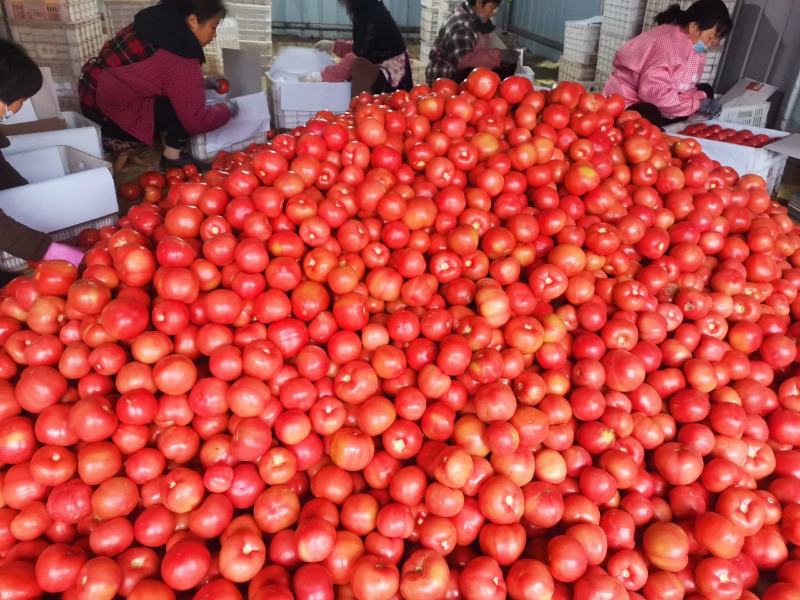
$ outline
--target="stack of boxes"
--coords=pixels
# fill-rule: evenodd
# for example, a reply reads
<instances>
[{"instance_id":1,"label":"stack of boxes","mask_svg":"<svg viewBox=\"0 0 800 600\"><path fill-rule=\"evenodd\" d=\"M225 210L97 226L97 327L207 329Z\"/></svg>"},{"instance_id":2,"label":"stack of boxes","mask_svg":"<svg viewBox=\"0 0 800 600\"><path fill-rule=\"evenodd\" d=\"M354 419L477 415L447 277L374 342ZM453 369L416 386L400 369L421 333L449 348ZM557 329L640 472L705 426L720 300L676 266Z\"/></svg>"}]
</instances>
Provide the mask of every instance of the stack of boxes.
<instances>
[{"instance_id":1,"label":"stack of boxes","mask_svg":"<svg viewBox=\"0 0 800 600\"><path fill-rule=\"evenodd\" d=\"M602 17L591 17L593 18L577 21L565 21L564 49L559 68L559 81L591 82L595 80Z\"/></svg>"},{"instance_id":2,"label":"stack of boxes","mask_svg":"<svg viewBox=\"0 0 800 600\"><path fill-rule=\"evenodd\" d=\"M272 34L272 0L238 0L234 2L226 2L228 17L235 21L238 28L239 49L258 53L261 58L262 67L266 70L271 63L273 55Z\"/></svg>"},{"instance_id":3,"label":"stack of boxes","mask_svg":"<svg viewBox=\"0 0 800 600\"><path fill-rule=\"evenodd\" d=\"M441 0L421 0L420 35L420 60L423 65L427 65L429 60L429 56L439 32L440 16L442 5Z\"/></svg>"},{"instance_id":4,"label":"stack of boxes","mask_svg":"<svg viewBox=\"0 0 800 600\"><path fill-rule=\"evenodd\" d=\"M38 65L50 69L56 85L61 110L75 111L79 108L77 82L84 63L90 58L97 55L105 40L101 17L96 0L5 0L6 11L14 40L21 44Z\"/></svg>"},{"instance_id":5,"label":"stack of boxes","mask_svg":"<svg viewBox=\"0 0 800 600\"><path fill-rule=\"evenodd\" d=\"M668 8L672 4L676 3L676 0L648 0L646 7L643 28L644 32L656 26L655 21L656 16ZM703 74L699 80L704 83L713 83L719 68L723 54L722 49L708 51ZM737 0L723 0L732 16L737 3ZM692 4L694 0L677 0L682 9L686 9Z\"/></svg>"},{"instance_id":6,"label":"stack of boxes","mask_svg":"<svg viewBox=\"0 0 800 600\"><path fill-rule=\"evenodd\" d=\"M604 4L603 17L599 40L596 79L601 82L607 80L612 71L614 57L618 49L627 41L641 32L644 21L647 4L647 0L606 0Z\"/></svg>"}]
</instances>

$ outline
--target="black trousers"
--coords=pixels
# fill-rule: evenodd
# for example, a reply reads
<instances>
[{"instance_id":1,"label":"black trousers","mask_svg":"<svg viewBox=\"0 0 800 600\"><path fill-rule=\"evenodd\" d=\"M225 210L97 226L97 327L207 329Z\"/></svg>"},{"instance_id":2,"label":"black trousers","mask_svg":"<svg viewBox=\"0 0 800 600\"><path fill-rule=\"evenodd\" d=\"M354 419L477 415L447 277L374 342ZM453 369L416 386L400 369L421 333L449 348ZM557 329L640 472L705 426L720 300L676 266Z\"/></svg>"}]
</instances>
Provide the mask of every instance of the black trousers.
<instances>
[{"instance_id":1,"label":"black trousers","mask_svg":"<svg viewBox=\"0 0 800 600\"><path fill-rule=\"evenodd\" d=\"M169 99L165 97L157 96L154 111L156 133L165 133L165 143L172 148L182 148L186 145L189 136L181 124ZM102 137L125 141L138 141L129 134L107 116L103 115L100 124Z\"/></svg>"},{"instance_id":2,"label":"black trousers","mask_svg":"<svg viewBox=\"0 0 800 600\"><path fill-rule=\"evenodd\" d=\"M658 107L650 103L640 102L629 106L628 110L636 111L653 124L661 128L671 124L687 120L691 115L675 118L670 118L663 115ZM713 88L707 84L701 83L696 86L698 90L705 92L708 98L714 98L714 93Z\"/></svg>"}]
</instances>

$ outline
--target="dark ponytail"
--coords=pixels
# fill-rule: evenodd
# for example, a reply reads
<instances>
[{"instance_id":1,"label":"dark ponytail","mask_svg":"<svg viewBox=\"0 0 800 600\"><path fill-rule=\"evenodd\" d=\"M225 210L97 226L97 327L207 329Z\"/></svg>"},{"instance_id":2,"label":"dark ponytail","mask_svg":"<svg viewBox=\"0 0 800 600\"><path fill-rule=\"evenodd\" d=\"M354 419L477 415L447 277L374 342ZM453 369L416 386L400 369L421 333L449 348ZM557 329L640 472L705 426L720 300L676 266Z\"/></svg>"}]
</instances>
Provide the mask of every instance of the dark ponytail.
<instances>
[{"instance_id":1,"label":"dark ponytail","mask_svg":"<svg viewBox=\"0 0 800 600\"><path fill-rule=\"evenodd\" d=\"M223 0L161 0L161 4L172 6L184 17L195 15L199 23L204 23L213 18L217 17L224 18L227 13Z\"/></svg>"},{"instance_id":2,"label":"dark ponytail","mask_svg":"<svg viewBox=\"0 0 800 600\"><path fill-rule=\"evenodd\" d=\"M720 0L697 0L686 10L681 9L680 4L673 4L664 11L656 16L655 21L657 25L674 24L685 27L693 22L697 22L701 30L708 30L716 27L716 33L718 37L723 38L731 31L733 24L730 14L725 4Z\"/></svg>"}]
</instances>

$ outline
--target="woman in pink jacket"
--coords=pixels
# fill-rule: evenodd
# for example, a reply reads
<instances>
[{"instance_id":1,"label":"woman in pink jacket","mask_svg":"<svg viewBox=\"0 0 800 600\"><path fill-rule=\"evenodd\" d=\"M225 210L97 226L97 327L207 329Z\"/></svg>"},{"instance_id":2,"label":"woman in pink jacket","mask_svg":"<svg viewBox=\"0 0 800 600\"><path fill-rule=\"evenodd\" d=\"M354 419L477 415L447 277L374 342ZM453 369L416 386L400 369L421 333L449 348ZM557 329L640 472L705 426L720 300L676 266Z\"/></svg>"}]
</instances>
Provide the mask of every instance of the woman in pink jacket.
<instances>
[{"instance_id":1,"label":"woman in pink jacket","mask_svg":"<svg viewBox=\"0 0 800 600\"><path fill-rule=\"evenodd\" d=\"M699 83L704 68L707 49L716 49L733 26L728 9L721 0L699 0L683 11L677 3L656 17L657 27L630 40L619 49L613 62L614 70L604 89L605 94L617 93L623 96L629 109L637 111L659 127L683 120L698 112L712 117L722 110L709 85Z\"/></svg>"}]
</instances>

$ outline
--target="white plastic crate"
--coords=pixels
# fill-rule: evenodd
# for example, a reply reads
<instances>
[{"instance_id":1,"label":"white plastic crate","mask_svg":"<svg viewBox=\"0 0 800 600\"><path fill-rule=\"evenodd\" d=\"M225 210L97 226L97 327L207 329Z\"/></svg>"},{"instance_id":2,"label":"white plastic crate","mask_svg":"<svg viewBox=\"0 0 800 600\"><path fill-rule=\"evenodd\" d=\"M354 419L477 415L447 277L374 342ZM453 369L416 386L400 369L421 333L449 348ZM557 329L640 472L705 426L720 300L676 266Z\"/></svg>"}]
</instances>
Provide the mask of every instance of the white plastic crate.
<instances>
[{"instance_id":1,"label":"white plastic crate","mask_svg":"<svg viewBox=\"0 0 800 600\"><path fill-rule=\"evenodd\" d=\"M78 80L72 77L65 78L54 78L54 87L61 111L79 111L79 105Z\"/></svg>"},{"instance_id":2,"label":"white plastic crate","mask_svg":"<svg viewBox=\"0 0 800 600\"><path fill-rule=\"evenodd\" d=\"M781 181L787 160L787 155L766 148L755 148L733 144L726 142L696 138L701 145L705 154L710 158L719 162L724 166L729 166L736 170L740 176L746 174L756 174L766 179L768 192L772 193L777 189ZM785 132L757 127L750 126L746 127L755 135L764 134L772 138L778 138L786 136ZM688 137L678 133L684 129L690 124L685 122L671 125L664 128L666 132L683 137ZM718 120L710 120L705 122L710 125L717 124L724 128L743 129Z\"/></svg>"},{"instance_id":3,"label":"white plastic crate","mask_svg":"<svg viewBox=\"0 0 800 600\"><path fill-rule=\"evenodd\" d=\"M209 44L204 49L206 60L206 71L212 74L224 74L223 48L232 49L239 49L240 46L237 22L232 18L225 18L219 25L215 39Z\"/></svg>"},{"instance_id":4,"label":"white plastic crate","mask_svg":"<svg viewBox=\"0 0 800 600\"><path fill-rule=\"evenodd\" d=\"M272 36L272 4L266 5L231 3L227 3L228 15L237 22L240 42L253 42L266 43L271 42Z\"/></svg>"},{"instance_id":5,"label":"white plastic crate","mask_svg":"<svg viewBox=\"0 0 800 600\"><path fill-rule=\"evenodd\" d=\"M190 153L196 159L203 161L213 160L217 153L208 153L206 145L206 134L201 134L190 137ZM252 144L264 144L267 140L267 134L265 131L263 134L231 145L219 151L223 151L232 152L245 149Z\"/></svg>"},{"instance_id":6,"label":"white plastic crate","mask_svg":"<svg viewBox=\"0 0 800 600\"><path fill-rule=\"evenodd\" d=\"M717 120L731 124L764 128L766 124L770 108L770 102L747 106L723 106L722 112L718 115Z\"/></svg>"},{"instance_id":7,"label":"white plastic crate","mask_svg":"<svg viewBox=\"0 0 800 600\"><path fill-rule=\"evenodd\" d=\"M676 3L680 5L683 10L687 8L696 0L648 0L645 12L643 27L643 32L656 27L655 19L658 14L664 11L671 5ZM737 2L736 0L723 0L732 16Z\"/></svg>"},{"instance_id":8,"label":"white plastic crate","mask_svg":"<svg viewBox=\"0 0 800 600\"><path fill-rule=\"evenodd\" d=\"M641 32L642 26L644 21L646 6L646 0L606 0L604 4L603 13L603 22L601 30L601 38L604 33L610 33L618 37L624 37L629 38L634 36Z\"/></svg>"},{"instance_id":9,"label":"white plastic crate","mask_svg":"<svg viewBox=\"0 0 800 600\"><path fill-rule=\"evenodd\" d=\"M563 56L569 60L580 63L588 63L593 62L592 57L596 60L598 50L601 26L602 24L602 17L594 17L589 19L578 21L565 21L564 44L564 49Z\"/></svg>"},{"instance_id":10,"label":"white plastic crate","mask_svg":"<svg viewBox=\"0 0 800 600\"><path fill-rule=\"evenodd\" d=\"M577 82L594 80L596 69L596 64L586 64L578 63L562 58L559 65L559 70L558 81L570 81Z\"/></svg>"},{"instance_id":11,"label":"white plastic crate","mask_svg":"<svg viewBox=\"0 0 800 600\"><path fill-rule=\"evenodd\" d=\"M431 42L435 41L439 30L439 15L437 10L427 8L423 6L421 11L420 20L420 39Z\"/></svg>"},{"instance_id":12,"label":"white plastic crate","mask_svg":"<svg viewBox=\"0 0 800 600\"><path fill-rule=\"evenodd\" d=\"M430 53L432 49L432 44L424 41L420 42L420 61L425 65L429 64L430 57Z\"/></svg>"},{"instance_id":13,"label":"white plastic crate","mask_svg":"<svg viewBox=\"0 0 800 600\"><path fill-rule=\"evenodd\" d=\"M118 31L131 24L136 14L146 7L158 4L158 0L104 0L105 10L110 36L115 35Z\"/></svg>"},{"instance_id":14,"label":"white plastic crate","mask_svg":"<svg viewBox=\"0 0 800 600\"><path fill-rule=\"evenodd\" d=\"M51 23L31 21L12 23L11 27L14 38L25 48L32 59L41 67L49 67L54 77L79 77L84 63L90 58L98 54L105 40L102 29L102 19L98 17L77 23L62 23L56 28Z\"/></svg>"},{"instance_id":15,"label":"white plastic crate","mask_svg":"<svg viewBox=\"0 0 800 600\"><path fill-rule=\"evenodd\" d=\"M304 83L296 82L283 82L274 78L268 72L268 96L270 112L273 124L276 129L291 129L304 125L320 111L328 110L338 114L344 112L349 108L350 88L350 82L329 83L325 82ZM296 105L297 97L292 93L293 99L288 101L288 94L283 94L283 89L290 87L302 86L310 91L305 96L305 101Z\"/></svg>"},{"instance_id":16,"label":"white plastic crate","mask_svg":"<svg viewBox=\"0 0 800 600\"><path fill-rule=\"evenodd\" d=\"M116 221L117 203L110 163L65 146L38 149L8 156L11 165L32 183L0 192L0 200L7 215L32 228L49 233L55 241L72 240L83 228L110 225ZM14 272L25 269L28 263L24 260L0 251L0 270Z\"/></svg>"},{"instance_id":17,"label":"white plastic crate","mask_svg":"<svg viewBox=\"0 0 800 600\"><path fill-rule=\"evenodd\" d=\"M7 15L10 21L76 22L96 17L99 15L97 0L5 0Z\"/></svg>"},{"instance_id":18,"label":"white plastic crate","mask_svg":"<svg viewBox=\"0 0 800 600\"><path fill-rule=\"evenodd\" d=\"M49 233L50 237L53 241L67 243L75 241L80 233L85 229L99 229L103 227L114 225L119 220L119 213L113 213L105 216ZM0 271L11 273L16 273L24 271L28 268L28 261L11 255L0 250Z\"/></svg>"}]
</instances>

